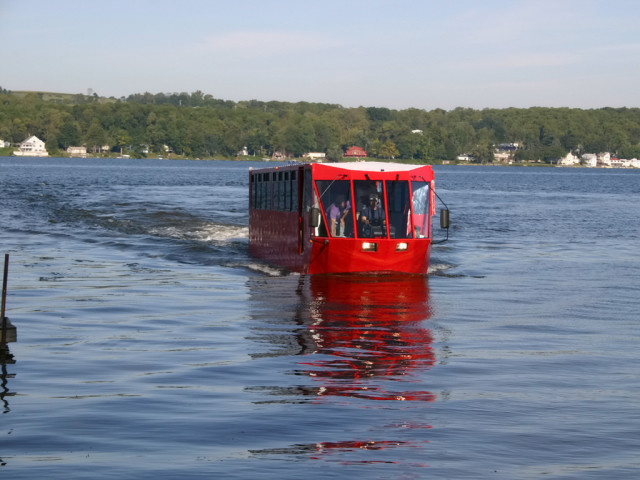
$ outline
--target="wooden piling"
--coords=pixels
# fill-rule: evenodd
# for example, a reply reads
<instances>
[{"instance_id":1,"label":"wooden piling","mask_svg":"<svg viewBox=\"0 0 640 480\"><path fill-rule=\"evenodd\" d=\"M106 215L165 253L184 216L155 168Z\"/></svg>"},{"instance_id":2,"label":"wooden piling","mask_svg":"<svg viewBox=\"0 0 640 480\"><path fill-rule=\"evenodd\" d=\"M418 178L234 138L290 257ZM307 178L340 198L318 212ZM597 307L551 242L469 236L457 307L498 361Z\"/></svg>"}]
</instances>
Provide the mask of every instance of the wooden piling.
<instances>
[{"instance_id":1,"label":"wooden piling","mask_svg":"<svg viewBox=\"0 0 640 480\"><path fill-rule=\"evenodd\" d=\"M1 306L0 317L2 320L0 343L0 347L5 347L8 342L15 342L17 339L17 331L16 329L5 315L8 276L9 254L5 254L4 270L2 292Z\"/></svg>"}]
</instances>

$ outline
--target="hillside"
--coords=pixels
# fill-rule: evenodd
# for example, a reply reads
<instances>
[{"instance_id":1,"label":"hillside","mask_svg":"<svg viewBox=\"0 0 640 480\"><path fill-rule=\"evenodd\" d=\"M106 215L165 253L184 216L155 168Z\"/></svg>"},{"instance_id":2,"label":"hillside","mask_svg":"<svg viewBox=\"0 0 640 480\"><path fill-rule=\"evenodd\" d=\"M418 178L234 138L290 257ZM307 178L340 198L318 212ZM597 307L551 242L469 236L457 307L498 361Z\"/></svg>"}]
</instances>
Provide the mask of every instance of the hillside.
<instances>
[{"instance_id":1,"label":"hillside","mask_svg":"<svg viewBox=\"0 0 640 480\"><path fill-rule=\"evenodd\" d=\"M450 111L410 109L398 110L376 107L345 108L340 105L302 102L294 103L253 100L235 102L216 98L204 92L159 94L143 93L117 99L91 95L48 92L10 92L0 89L0 138L16 144L33 134L44 140L50 153L54 155L70 146L86 145L89 152L100 152L105 145L107 151L142 156L172 155L187 158L230 158L242 151L260 158L280 152L289 157L298 157L308 152L325 152L330 159L338 159L349 146L357 145L365 149L370 156L410 162L431 163L455 159L458 155L467 154L472 160L485 163L495 161L495 146L501 144L519 145L511 157L514 161L551 161L572 152L576 154L607 152L626 158L640 157L640 108L608 108L587 110L566 108L490 109L478 110L459 108Z\"/></svg>"}]
</instances>

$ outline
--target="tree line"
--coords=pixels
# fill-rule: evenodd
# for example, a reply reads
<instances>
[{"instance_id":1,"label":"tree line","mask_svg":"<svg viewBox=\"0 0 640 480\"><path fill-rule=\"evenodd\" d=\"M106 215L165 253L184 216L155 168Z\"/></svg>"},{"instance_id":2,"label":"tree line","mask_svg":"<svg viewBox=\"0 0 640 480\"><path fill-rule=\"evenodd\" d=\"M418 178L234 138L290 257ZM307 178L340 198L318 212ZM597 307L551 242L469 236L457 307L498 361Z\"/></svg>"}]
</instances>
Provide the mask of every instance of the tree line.
<instances>
[{"instance_id":1,"label":"tree line","mask_svg":"<svg viewBox=\"0 0 640 480\"><path fill-rule=\"evenodd\" d=\"M371 157L390 158L411 162L436 163L466 153L480 162L492 162L494 146L503 143L518 143L519 147L515 154L516 161L553 160L571 152L575 154L609 152L623 158L640 158L640 108L610 108L588 109L535 107L478 110L467 108L425 110L414 108L399 110L380 107L346 108L336 104L248 100L239 102L217 99L200 91L189 93L135 94L117 99L88 95L69 95L52 99L41 93L11 92L0 88L0 139L18 144L30 135L35 135L45 141L50 154L60 153L70 146L85 145L89 151L98 152L106 144L112 152L125 152L138 157L164 155L167 151L184 158L230 158L245 148L250 156L267 157L278 151L292 157L299 157L308 152L325 152L330 159L337 160L349 146L357 145L365 149Z\"/></svg>"}]
</instances>

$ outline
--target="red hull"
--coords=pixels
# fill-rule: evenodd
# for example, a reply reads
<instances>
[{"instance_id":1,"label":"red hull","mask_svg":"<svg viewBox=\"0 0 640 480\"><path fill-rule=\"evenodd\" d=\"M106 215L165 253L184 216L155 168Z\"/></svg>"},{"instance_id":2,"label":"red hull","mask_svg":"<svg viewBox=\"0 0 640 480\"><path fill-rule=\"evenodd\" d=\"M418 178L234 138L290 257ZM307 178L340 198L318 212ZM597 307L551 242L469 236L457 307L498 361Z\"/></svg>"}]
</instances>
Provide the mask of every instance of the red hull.
<instances>
[{"instance_id":1,"label":"red hull","mask_svg":"<svg viewBox=\"0 0 640 480\"><path fill-rule=\"evenodd\" d=\"M388 273L392 272L414 274L427 274L431 248L431 241L427 239L376 239L328 238L310 237L306 239L304 247L300 254L298 239L299 234L297 213L284 214L280 212L252 212L252 225L257 227L250 230L249 254L294 272L313 274L342 273ZM364 241L377 243L377 251L362 251L362 245ZM407 243L407 251L396 251L397 243Z\"/></svg>"},{"instance_id":2,"label":"red hull","mask_svg":"<svg viewBox=\"0 0 640 480\"><path fill-rule=\"evenodd\" d=\"M252 210L250 214L249 253L256 258L263 259L272 264L284 267L295 272L306 273L311 253L311 246L301 249L299 241L299 221L298 214L294 212L277 212Z\"/></svg>"},{"instance_id":3,"label":"red hull","mask_svg":"<svg viewBox=\"0 0 640 480\"><path fill-rule=\"evenodd\" d=\"M384 239L376 240L377 246L377 251L362 251L363 240L336 238L327 239L327 243L314 241L308 273L312 274L335 273L391 273L426 274L428 269L431 244L430 240L402 240L409 245L406 251L396 251L397 240Z\"/></svg>"}]
</instances>

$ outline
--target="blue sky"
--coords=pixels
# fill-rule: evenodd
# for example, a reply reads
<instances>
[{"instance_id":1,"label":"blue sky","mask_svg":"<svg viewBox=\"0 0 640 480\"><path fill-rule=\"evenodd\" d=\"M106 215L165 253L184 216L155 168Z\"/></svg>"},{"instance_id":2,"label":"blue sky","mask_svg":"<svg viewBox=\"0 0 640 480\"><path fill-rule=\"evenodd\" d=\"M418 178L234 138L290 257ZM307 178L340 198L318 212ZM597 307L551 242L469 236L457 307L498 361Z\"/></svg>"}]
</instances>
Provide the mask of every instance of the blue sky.
<instances>
[{"instance_id":1,"label":"blue sky","mask_svg":"<svg viewBox=\"0 0 640 480\"><path fill-rule=\"evenodd\" d=\"M173 0L0 0L0 88L85 93L90 89L100 95L119 97L135 93L203 92L225 100L301 101L335 103L346 107L373 106L401 109L499 108L540 106L588 108L611 107L640 107L640 3L636 0L391 0Z\"/></svg>"}]
</instances>

